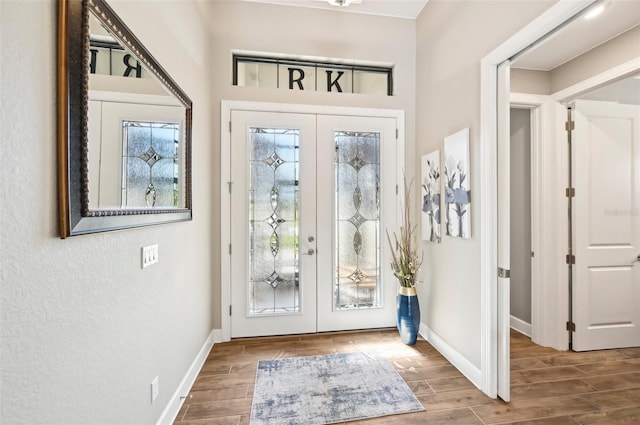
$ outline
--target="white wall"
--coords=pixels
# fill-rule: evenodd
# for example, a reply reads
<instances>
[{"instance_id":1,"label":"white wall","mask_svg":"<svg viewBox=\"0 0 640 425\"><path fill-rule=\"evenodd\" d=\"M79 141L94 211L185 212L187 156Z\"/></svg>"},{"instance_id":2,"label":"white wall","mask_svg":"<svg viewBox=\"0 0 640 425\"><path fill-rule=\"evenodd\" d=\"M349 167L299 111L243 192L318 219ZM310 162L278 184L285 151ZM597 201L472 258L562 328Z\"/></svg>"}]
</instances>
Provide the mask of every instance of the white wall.
<instances>
[{"instance_id":1,"label":"white wall","mask_svg":"<svg viewBox=\"0 0 640 425\"><path fill-rule=\"evenodd\" d=\"M212 2L211 28L213 41L212 52L212 65L209 71L212 80L213 112L210 118L218 135L220 124L220 100L246 100L250 101L392 109L405 110L405 153L407 158L414 157L415 95L415 20L287 6L269 5L258 3L223 0ZM234 49L239 50L382 62L394 64L394 96L306 92L261 88L232 86L232 53ZM220 174L216 172L211 184L215 189L220 187ZM219 269L219 248L213 257L214 267ZM220 157L220 148L217 141L213 152L216 159ZM415 164L408 160L407 173L412 175ZM220 327L220 309L216 308L216 327ZM214 222L219 222L219 209L213 212ZM216 299L221 287L215 287ZM221 198L217 189L215 199Z\"/></svg>"},{"instance_id":2,"label":"white wall","mask_svg":"<svg viewBox=\"0 0 640 425\"><path fill-rule=\"evenodd\" d=\"M58 236L56 182L56 1L0 1L2 121L1 166L1 310L2 408L0 422L8 424L74 424L155 423L212 329L212 244L213 226L209 212L214 208L211 185L215 171L211 122L208 2L109 2L194 101L194 221L59 240ZM144 270L140 268L140 246L158 242L160 263ZM160 395L153 405L150 401L150 382L159 375Z\"/></svg>"},{"instance_id":3,"label":"white wall","mask_svg":"<svg viewBox=\"0 0 640 425\"><path fill-rule=\"evenodd\" d=\"M423 315L423 322L449 346L477 368L481 368L480 315L480 272L479 207L482 201L477 190L479 185L480 93L480 60L509 37L551 6L554 1L519 1L515 2L462 0L458 1L430 0L417 20L417 62L416 142L415 168L421 155L442 147L444 137L466 127L470 128L472 211L472 240L456 239L444 236L441 244L424 243L425 261L423 268L424 283L417 287Z\"/></svg>"},{"instance_id":4,"label":"white wall","mask_svg":"<svg viewBox=\"0 0 640 425\"><path fill-rule=\"evenodd\" d=\"M619 65L640 57L640 24L613 39L552 70L550 74L551 80L551 93L555 93Z\"/></svg>"},{"instance_id":5,"label":"white wall","mask_svg":"<svg viewBox=\"0 0 640 425\"><path fill-rule=\"evenodd\" d=\"M550 73L546 71L541 71L520 69L511 67L510 72L510 88L512 93L521 93L547 95L551 94L551 80Z\"/></svg>"},{"instance_id":6,"label":"white wall","mask_svg":"<svg viewBox=\"0 0 640 425\"><path fill-rule=\"evenodd\" d=\"M510 153L511 159L510 166L510 263L511 277L510 282L511 316L519 319L525 323L531 324L531 183L531 113L529 109L516 109L512 108L510 112L510 128L511 136Z\"/></svg>"}]
</instances>

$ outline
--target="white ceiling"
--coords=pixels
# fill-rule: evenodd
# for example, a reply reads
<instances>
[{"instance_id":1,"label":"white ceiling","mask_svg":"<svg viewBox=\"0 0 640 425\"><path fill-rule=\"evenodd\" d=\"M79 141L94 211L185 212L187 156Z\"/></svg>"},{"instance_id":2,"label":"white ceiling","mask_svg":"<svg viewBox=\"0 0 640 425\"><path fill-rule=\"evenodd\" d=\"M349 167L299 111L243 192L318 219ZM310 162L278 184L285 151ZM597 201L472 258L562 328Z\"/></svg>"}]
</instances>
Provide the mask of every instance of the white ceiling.
<instances>
[{"instance_id":1,"label":"white ceiling","mask_svg":"<svg viewBox=\"0 0 640 425\"><path fill-rule=\"evenodd\" d=\"M331 5L325 0L244 0L254 2L313 8L334 10L346 12L371 14L376 15L414 19L418 16L426 4L428 0L363 0L358 4L354 3L346 7L335 6Z\"/></svg>"},{"instance_id":2,"label":"white ceiling","mask_svg":"<svg viewBox=\"0 0 640 425\"><path fill-rule=\"evenodd\" d=\"M522 56L516 59L512 65L513 67L533 70L550 71L632 28L640 23L640 0L608 0L603 2L599 2L592 7L602 4L606 5L604 11L596 17L588 20L583 16L578 17L573 21Z\"/></svg>"},{"instance_id":3,"label":"white ceiling","mask_svg":"<svg viewBox=\"0 0 640 425\"><path fill-rule=\"evenodd\" d=\"M562 65L640 24L640 0L608 0L594 4L591 8L601 4L605 5L604 11L599 15L591 19L585 19L585 15L589 10L569 23L563 28L516 59L512 62L512 67L533 70L550 71ZM620 80L581 95L581 99L609 101L618 103L640 105L640 78L635 76ZM640 56L640 40L638 40L638 53Z\"/></svg>"},{"instance_id":4,"label":"white ceiling","mask_svg":"<svg viewBox=\"0 0 640 425\"><path fill-rule=\"evenodd\" d=\"M593 19L587 20L582 16L578 17L561 29L513 61L512 67L533 70L550 71L562 65L640 24L640 0L605 0L597 2L584 12L601 4L606 5L603 13ZM416 19L429 0L361 0L361 3L354 3L347 7L332 6L325 0L243 0L253 2L322 9L354 13L361 13L412 19ZM622 103L640 104L640 96L638 92L640 80L637 76L599 89L582 98L618 101Z\"/></svg>"},{"instance_id":5,"label":"white ceiling","mask_svg":"<svg viewBox=\"0 0 640 425\"><path fill-rule=\"evenodd\" d=\"M551 70L630 29L640 23L640 0L606 0L596 2L606 6L604 12L593 20L587 20L582 17L577 19L520 58L512 65L518 68L547 71ZM354 13L361 13L412 19L416 19L429 0L363 0L359 3L354 3L347 7L334 6L329 4L326 0L243 0L253 2L322 9Z\"/></svg>"}]
</instances>

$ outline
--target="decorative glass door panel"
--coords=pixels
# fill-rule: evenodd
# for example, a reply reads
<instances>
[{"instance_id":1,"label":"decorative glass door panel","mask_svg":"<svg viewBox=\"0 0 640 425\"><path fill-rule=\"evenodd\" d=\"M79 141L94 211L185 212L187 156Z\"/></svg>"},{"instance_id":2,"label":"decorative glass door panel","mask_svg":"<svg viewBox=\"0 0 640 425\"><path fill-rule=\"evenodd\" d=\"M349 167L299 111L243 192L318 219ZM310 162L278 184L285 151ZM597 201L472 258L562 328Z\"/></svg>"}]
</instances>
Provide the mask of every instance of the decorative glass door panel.
<instances>
[{"instance_id":1,"label":"decorative glass door panel","mask_svg":"<svg viewBox=\"0 0 640 425\"><path fill-rule=\"evenodd\" d=\"M250 163L249 196L249 233L250 245L248 254L250 265L249 289L250 293L249 314L252 315L300 312L298 255L299 223L299 195L298 191L299 169L299 129L263 128L250 127L249 138L251 156Z\"/></svg>"},{"instance_id":2,"label":"decorative glass door panel","mask_svg":"<svg viewBox=\"0 0 640 425\"><path fill-rule=\"evenodd\" d=\"M179 196L178 184L179 176L179 153L180 125L176 123L166 123L135 121L122 121L123 128L122 195L122 208L154 207L161 208L178 208Z\"/></svg>"},{"instance_id":3,"label":"decorative glass door panel","mask_svg":"<svg viewBox=\"0 0 640 425\"><path fill-rule=\"evenodd\" d=\"M336 203L335 207L336 225L336 246L335 253L336 271L334 291L335 300L334 309L347 309L377 307L381 306L380 281L380 215L379 211L380 193L380 134L337 131L334 133L335 147L335 183Z\"/></svg>"}]
</instances>

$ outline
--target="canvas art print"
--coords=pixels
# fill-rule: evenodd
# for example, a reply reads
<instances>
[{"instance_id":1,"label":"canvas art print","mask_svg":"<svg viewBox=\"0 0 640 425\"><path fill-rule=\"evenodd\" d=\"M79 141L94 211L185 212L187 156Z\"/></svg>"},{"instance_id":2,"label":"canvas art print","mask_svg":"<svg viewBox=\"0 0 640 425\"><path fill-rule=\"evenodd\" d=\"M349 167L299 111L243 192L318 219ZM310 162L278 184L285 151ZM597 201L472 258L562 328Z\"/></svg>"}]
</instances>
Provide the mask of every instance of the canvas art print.
<instances>
[{"instance_id":1,"label":"canvas art print","mask_svg":"<svg viewBox=\"0 0 640 425\"><path fill-rule=\"evenodd\" d=\"M445 200L446 234L454 237L471 238L471 198L469 164L469 127L445 138L444 149Z\"/></svg>"},{"instance_id":2,"label":"canvas art print","mask_svg":"<svg viewBox=\"0 0 640 425\"><path fill-rule=\"evenodd\" d=\"M424 240L438 243L441 242L441 228L440 199L441 195L440 180L440 151L437 150L426 155L422 156L422 164L421 168L422 176L422 192L423 196L422 209L422 239Z\"/></svg>"}]
</instances>

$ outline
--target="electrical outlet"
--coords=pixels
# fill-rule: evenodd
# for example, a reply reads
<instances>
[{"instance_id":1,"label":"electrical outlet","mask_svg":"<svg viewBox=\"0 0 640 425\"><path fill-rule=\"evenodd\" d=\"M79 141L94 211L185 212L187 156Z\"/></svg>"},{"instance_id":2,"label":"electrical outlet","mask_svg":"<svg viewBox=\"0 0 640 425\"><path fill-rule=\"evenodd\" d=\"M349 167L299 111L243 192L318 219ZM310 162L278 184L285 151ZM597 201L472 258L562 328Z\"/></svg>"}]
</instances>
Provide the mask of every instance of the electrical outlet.
<instances>
[{"instance_id":1,"label":"electrical outlet","mask_svg":"<svg viewBox=\"0 0 640 425\"><path fill-rule=\"evenodd\" d=\"M145 268L149 266L158 262L158 244L151 244L153 245L143 246L141 250L141 268Z\"/></svg>"},{"instance_id":2,"label":"electrical outlet","mask_svg":"<svg viewBox=\"0 0 640 425\"><path fill-rule=\"evenodd\" d=\"M151 403L153 403L157 398L159 394L159 377L157 376L152 380L151 385Z\"/></svg>"}]
</instances>

